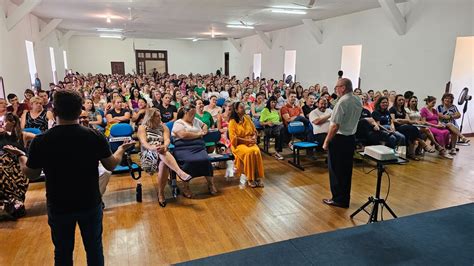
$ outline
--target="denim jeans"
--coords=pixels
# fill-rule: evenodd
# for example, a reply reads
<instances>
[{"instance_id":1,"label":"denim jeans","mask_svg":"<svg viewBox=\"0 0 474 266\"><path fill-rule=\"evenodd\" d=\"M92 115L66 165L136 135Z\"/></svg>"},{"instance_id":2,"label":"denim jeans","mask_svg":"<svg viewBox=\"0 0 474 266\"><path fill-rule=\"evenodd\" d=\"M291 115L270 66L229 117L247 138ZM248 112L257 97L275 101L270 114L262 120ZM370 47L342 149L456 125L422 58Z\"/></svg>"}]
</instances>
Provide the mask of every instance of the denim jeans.
<instances>
[{"instance_id":1,"label":"denim jeans","mask_svg":"<svg viewBox=\"0 0 474 266\"><path fill-rule=\"evenodd\" d=\"M48 207L48 223L51 229L52 240L55 247L54 255L55 259L55 265L73 265L73 256L75 233L76 224L79 225L80 230L87 256L87 261L88 265L104 265L104 261L102 241L102 233L103 229L102 224L103 213L101 203L99 205L91 209L72 213L62 214L54 213Z\"/></svg>"}]
</instances>

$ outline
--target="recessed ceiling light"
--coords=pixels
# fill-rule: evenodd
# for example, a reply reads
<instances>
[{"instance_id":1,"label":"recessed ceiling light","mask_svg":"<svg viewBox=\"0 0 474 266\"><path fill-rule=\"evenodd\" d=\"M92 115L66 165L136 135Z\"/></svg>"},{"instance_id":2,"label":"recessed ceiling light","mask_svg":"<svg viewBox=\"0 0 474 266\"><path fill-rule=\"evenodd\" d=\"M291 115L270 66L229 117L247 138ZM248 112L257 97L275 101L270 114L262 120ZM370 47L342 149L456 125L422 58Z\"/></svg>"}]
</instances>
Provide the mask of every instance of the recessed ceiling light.
<instances>
[{"instance_id":1,"label":"recessed ceiling light","mask_svg":"<svg viewBox=\"0 0 474 266\"><path fill-rule=\"evenodd\" d=\"M191 40L193 41L191 42L196 42L200 39L195 38Z\"/></svg>"},{"instance_id":2,"label":"recessed ceiling light","mask_svg":"<svg viewBox=\"0 0 474 266\"><path fill-rule=\"evenodd\" d=\"M95 30L102 32L122 32L123 30L124 29L114 28L98 28Z\"/></svg>"},{"instance_id":3,"label":"recessed ceiling light","mask_svg":"<svg viewBox=\"0 0 474 266\"><path fill-rule=\"evenodd\" d=\"M230 24L226 26L229 28L235 28L250 29L254 29L254 26L240 25L238 25Z\"/></svg>"},{"instance_id":4,"label":"recessed ceiling light","mask_svg":"<svg viewBox=\"0 0 474 266\"><path fill-rule=\"evenodd\" d=\"M307 14L307 12L300 10L293 10L277 9L272 9L272 12L275 13L293 14L297 14L302 15Z\"/></svg>"},{"instance_id":5,"label":"recessed ceiling light","mask_svg":"<svg viewBox=\"0 0 474 266\"><path fill-rule=\"evenodd\" d=\"M118 39L122 39L123 37L122 35L118 35L104 34L100 34L99 37L104 38L109 38Z\"/></svg>"},{"instance_id":6,"label":"recessed ceiling light","mask_svg":"<svg viewBox=\"0 0 474 266\"><path fill-rule=\"evenodd\" d=\"M109 15L106 20L108 22L106 23L111 23L111 19Z\"/></svg>"}]
</instances>

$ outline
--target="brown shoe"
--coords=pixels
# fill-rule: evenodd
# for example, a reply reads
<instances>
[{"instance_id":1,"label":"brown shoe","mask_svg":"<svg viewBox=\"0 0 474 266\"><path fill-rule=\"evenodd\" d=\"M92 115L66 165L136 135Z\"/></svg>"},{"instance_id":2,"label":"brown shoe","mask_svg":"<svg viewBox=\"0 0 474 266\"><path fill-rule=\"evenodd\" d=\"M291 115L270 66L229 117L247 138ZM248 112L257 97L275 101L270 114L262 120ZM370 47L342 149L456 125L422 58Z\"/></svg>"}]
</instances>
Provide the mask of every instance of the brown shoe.
<instances>
[{"instance_id":1,"label":"brown shoe","mask_svg":"<svg viewBox=\"0 0 474 266\"><path fill-rule=\"evenodd\" d=\"M325 204L332 206L343 208L349 208L349 205L347 205L339 203L336 202L331 199L324 199L321 201Z\"/></svg>"}]
</instances>

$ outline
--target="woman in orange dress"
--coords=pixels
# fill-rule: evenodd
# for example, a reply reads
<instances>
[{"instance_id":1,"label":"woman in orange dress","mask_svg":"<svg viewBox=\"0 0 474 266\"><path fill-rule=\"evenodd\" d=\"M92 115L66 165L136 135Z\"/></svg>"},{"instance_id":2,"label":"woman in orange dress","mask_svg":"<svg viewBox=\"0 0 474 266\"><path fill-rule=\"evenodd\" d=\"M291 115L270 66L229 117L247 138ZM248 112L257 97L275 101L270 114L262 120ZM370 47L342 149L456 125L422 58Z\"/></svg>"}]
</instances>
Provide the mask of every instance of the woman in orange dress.
<instances>
[{"instance_id":1,"label":"woman in orange dress","mask_svg":"<svg viewBox=\"0 0 474 266\"><path fill-rule=\"evenodd\" d=\"M264 187L262 179L264 176L263 162L259 148L256 143L257 139L257 131L250 117L245 114L245 106L240 102L235 102L233 107L228 128L229 136L231 144L231 150L235 157L235 165L237 169L237 173L243 173L247 178L248 185L253 188L258 187Z\"/></svg>"}]
</instances>

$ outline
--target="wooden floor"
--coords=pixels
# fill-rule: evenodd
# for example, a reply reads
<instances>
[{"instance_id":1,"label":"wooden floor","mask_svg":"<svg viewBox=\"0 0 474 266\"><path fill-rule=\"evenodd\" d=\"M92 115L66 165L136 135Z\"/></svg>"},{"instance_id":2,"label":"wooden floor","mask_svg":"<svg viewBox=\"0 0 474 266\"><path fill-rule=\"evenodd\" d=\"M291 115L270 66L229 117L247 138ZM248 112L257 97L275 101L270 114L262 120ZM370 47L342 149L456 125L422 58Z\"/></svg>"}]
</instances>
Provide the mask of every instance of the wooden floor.
<instances>
[{"instance_id":1,"label":"wooden floor","mask_svg":"<svg viewBox=\"0 0 474 266\"><path fill-rule=\"evenodd\" d=\"M134 183L128 175L113 176L104 197L106 208L104 216L104 254L107 265L157 265L175 263L322 232L365 224L368 218L365 213L361 213L352 220L348 216L368 199L375 192L375 172L364 174L374 167L369 164L356 163L354 168L351 205L349 209L332 208L321 203L321 199L330 197L328 174L323 160L315 162L305 161L311 165L303 172L294 168L285 161L278 161L264 154L266 181L264 189L240 189L238 180L228 182L223 179L224 170L215 171L217 182L220 193L215 197L208 196L204 180L192 180L191 189L198 194L196 199L186 199L180 196L177 201L171 201L166 208L160 208L157 202L155 178L145 174L143 178L143 203L135 202ZM439 158L430 154L425 157L424 161L387 167L392 182L388 202L397 215L402 216L468 203L474 201L474 146L460 147L460 152L453 161ZM44 183L31 184L27 197L27 216L17 221L0 221L0 265L53 265L53 247L47 222ZM75 265L86 265L85 254L78 230L76 231ZM388 182L384 176L382 194L386 194ZM385 218L389 218L389 213L385 212Z\"/></svg>"}]
</instances>

